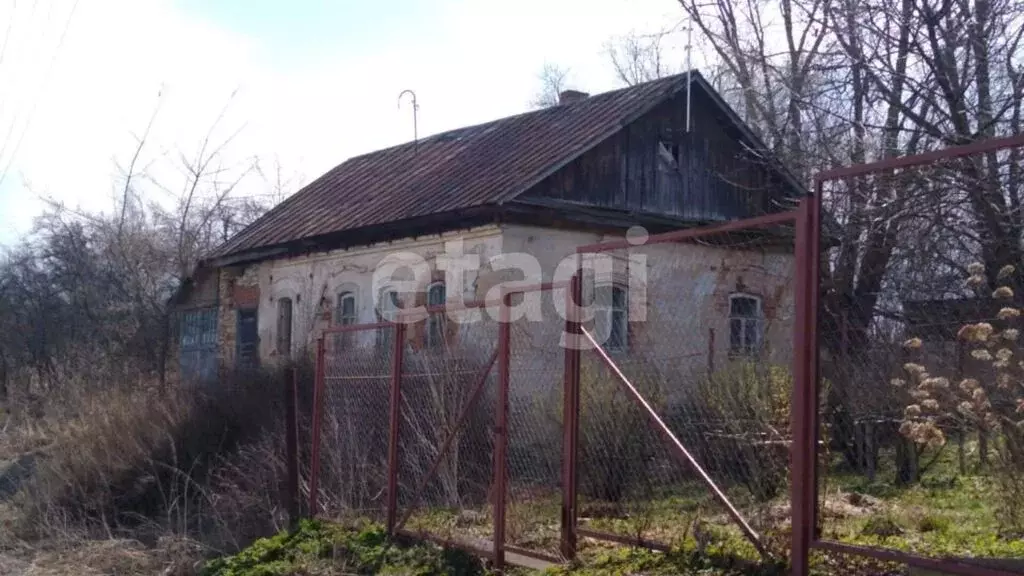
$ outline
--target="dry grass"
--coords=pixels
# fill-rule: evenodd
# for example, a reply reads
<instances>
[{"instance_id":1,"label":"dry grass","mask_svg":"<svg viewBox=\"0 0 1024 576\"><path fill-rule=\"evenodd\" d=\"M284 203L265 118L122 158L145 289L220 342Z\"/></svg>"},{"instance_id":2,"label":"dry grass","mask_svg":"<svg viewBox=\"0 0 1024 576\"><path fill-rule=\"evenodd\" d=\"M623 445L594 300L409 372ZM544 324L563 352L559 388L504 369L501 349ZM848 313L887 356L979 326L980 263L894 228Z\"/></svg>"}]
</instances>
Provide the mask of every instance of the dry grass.
<instances>
[{"instance_id":1,"label":"dry grass","mask_svg":"<svg viewBox=\"0 0 1024 576\"><path fill-rule=\"evenodd\" d=\"M159 390L147 387L118 387L55 402L40 412L7 414L0 422L0 484L14 478L6 490L0 490L0 573L47 574L190 574L198 557L236 551L256 538L278 532L286 523L282 496L284 484L282 378L265 373L239 382L224 382L213 391ZM11 474L10 462L27 463L28 473Z\"/></svg>"}]
</instances>

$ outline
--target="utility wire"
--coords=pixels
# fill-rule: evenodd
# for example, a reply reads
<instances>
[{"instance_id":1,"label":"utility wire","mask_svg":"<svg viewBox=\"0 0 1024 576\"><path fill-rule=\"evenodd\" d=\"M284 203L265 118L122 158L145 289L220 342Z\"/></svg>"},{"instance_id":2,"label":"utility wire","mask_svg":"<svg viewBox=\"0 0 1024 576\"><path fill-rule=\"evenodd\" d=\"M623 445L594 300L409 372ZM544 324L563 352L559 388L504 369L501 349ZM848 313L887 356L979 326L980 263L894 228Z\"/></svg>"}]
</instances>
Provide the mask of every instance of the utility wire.
<instances>
[{"instance_id":1,"label":"utility wire","mask_svg":"<svg viewBox=\"0 0 1024 576\"><path fill-rule=\"evenodd\" d=\"M39 92L34 100L28 116L26 119L24 128L18 138L7 163L0 175L0 185L1 187L16 157L22 143L31 126L34 115L51 76L56 61L66 38L70 25L80 0L75 0L71 10L65 22L58 44L50 61Z\"/></svg>"}]
</instances>

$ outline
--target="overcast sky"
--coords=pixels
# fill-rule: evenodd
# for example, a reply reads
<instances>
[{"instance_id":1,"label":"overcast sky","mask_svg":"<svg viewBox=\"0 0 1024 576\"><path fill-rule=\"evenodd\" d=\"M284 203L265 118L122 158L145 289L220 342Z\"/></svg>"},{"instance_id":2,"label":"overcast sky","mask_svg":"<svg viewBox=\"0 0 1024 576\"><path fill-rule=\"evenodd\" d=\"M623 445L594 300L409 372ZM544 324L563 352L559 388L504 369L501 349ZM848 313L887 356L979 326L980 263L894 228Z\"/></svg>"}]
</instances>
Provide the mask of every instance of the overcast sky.
<instances>
[{"instance_id":1,"label":"overcast sky","mask_svg":"<svg viewBox=\"0 0 1024 576\"><path fill-rule=\"evenodd\" d=\"M570 68L573 87L594 93L618 87L604 49L608 39L634 31L642 33L677 25L683 16L675 0L378 0L289 0L0 0L0 175L0 243L10 243L29 228L44 196L93 211L111 206L120 166L126 166L139 136L156 110L155 119L140 166L172 166L182 153L190 157L220 115L212 138L219 142L237 133L223 155L228 166L244 165L256 157L269 173L279 164L288 179L309 181L350 156L412 139L411 110L397 108L397 96L406 87L417 91L421 136L525 111L538 88L537 74L546 61ZM245 194L266 193L265 186L250 180ZM669 56L684 61L681 44Z\"/></svg>"}]
</instances>

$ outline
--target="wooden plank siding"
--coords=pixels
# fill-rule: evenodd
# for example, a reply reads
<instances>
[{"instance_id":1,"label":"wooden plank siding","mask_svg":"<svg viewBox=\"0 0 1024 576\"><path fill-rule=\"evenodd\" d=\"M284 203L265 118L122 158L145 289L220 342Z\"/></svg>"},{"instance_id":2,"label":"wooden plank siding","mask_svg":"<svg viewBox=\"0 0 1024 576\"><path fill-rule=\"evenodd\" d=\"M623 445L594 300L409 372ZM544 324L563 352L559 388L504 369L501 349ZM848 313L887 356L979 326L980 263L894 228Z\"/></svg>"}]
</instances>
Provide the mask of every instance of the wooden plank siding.
<instances>
[{"instance_id":1,"label":"wooden plank siding","mask_svg":"<svg viewBox=\"0 0 1024 576\"><path fill-rule=\"evenodd\" d=\"M786 188L774 172L752 152L752 143L744 143L738 131L722 118L710 99L700 91L693 91L691 131L687 134L685 92L668 100L585 154L565 166L524 194L524 200L537 199L554 200L568 204L669 217L688 222L711 222L737 219L782 210Z\"/></svg>"}]
</instances>

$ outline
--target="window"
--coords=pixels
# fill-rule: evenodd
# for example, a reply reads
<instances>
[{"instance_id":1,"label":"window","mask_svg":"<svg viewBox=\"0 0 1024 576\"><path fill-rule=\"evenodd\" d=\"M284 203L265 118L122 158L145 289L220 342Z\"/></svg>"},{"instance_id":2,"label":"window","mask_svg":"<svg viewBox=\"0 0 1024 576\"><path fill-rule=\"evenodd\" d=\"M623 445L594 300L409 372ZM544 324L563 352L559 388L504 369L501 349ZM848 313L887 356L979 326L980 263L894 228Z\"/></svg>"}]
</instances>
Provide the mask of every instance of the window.
<instances>
[{"instance_id":1,"label":"window","mask_svg":"<svg viewBox=\"0 0 1024 576\"><path fill-rule=\"evenodd\" d=\"M730 340L730 354L737 355L755 355L760 349L762 338L762 320L761 299L755 296L737 294L730 296L730 311L729 318Z\"/></svg>"},{"instance_id":2,"label":"window","mask_svg":"<svg viewBox=\"0 0 1024 576\"><path fill-rule=\"evenodd\" d=\"M292 301L290 298L279 298L278 303L277 336L277 352L280 357L287 359L291 359L293 318Z\"/></svg>"},{"instance_id":3,"label":"window","mask_svg":"<svg viewBox=\"0 0 1024 576\"><path fill-rule=\"evenodd\" d=\"M437 346L443 343L444 337L445 311L428 314L426 329L426 346ZM443 306L446 301L446 288L444 283L437 282L430 285L427 290L427 307Z\"/></svg>"},{"instance_id":4,"label":"window","mask_svg":"<svg viewBox=\"0 0 1024 576\"><path fill-rule=\"evenodd\" d=\"M347 291L339 294L337 299L336 316L335 320L337 324L342 326L355 324L357 320L356 303L356 297L353 292Z\"/></svg>"},{"instance_id":5,"label":"window","mask_svg":"<svg viewBox=\"0 0 1024 576\"><path fill-rule=\"evenodd\" d=\"M628 304L627 291L624 287L617 285L598 286L595 293L595 326L598 337L603 339L603 345L606 350L613 351L624 351L628 346Z\"/></svg>"},{"instance_id":6,"label":"window","mask_svg":"<svg viewBox=\"0 0 1024 576\"><path fill-rule=\"evenodd\" d=\"M396 319L399 308L399 301L397 292L391 289L385 289L380 292L380 296L377 303L377 318L378 322ZM377 329L377 347L389 347L391 344L391 336L395 327L382 327Z\"/></svg>"}]
</instances>

